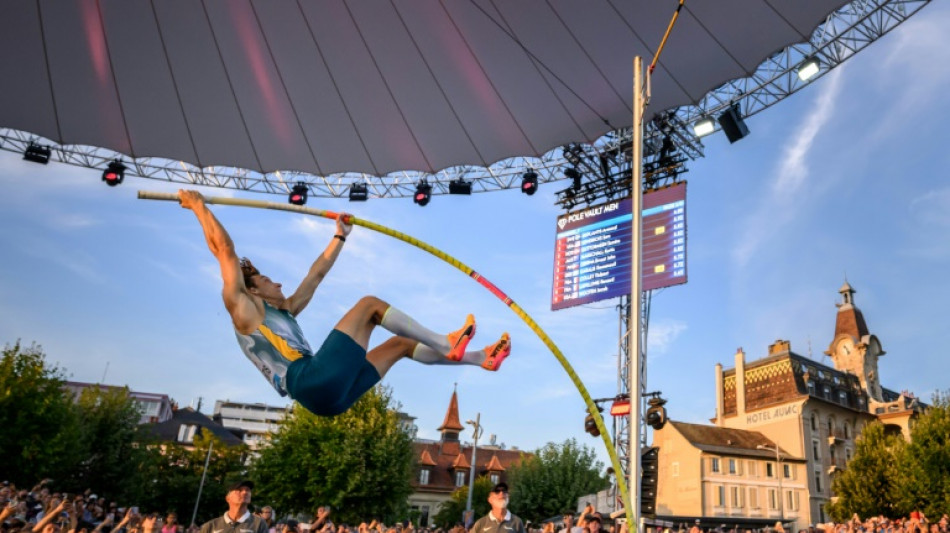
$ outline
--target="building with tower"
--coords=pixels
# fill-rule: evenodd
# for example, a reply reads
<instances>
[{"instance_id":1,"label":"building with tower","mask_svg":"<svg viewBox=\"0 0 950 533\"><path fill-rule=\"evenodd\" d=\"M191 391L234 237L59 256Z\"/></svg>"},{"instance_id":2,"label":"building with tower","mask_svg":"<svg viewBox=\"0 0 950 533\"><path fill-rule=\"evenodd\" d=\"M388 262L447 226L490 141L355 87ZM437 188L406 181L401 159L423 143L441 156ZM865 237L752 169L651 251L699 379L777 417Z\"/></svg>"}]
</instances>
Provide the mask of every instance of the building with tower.
<instances>
[{"instance_id":1,"label":"building with tower","mask_svg":"<svg viewBox=\"0 0 950 533\"><path fill-rule=\"evenodd\" d=\"M831 359L831 366L793 352L790 341L779 340L769 346L766 356L749 361L741 347L734 356L734 368L715 367L716 415L709 426L672 422L654 433L654 445L660 448L657 514L661 518L691 522L697 518L711 524L762 525L781 521L795 531L813 524L828 521L823 506L832 498L831 483L835 475L845 469L855 450L855 439L867 423L879 419L888 430L908 436L911 422L924 406L912 393L892 391L882 385L877 360L886 354L879 339L870 331L854 300L855 291L847 282L840 288L834 332L826 353Z\"/></svg>"},{"instance_id":2,"label":"building with tower","mask_svg":"<svg viewBox=\"0 0 950 533\"><path fill-rule=\"evenodd\" d=\"M455 490L468 485L474 451L475 477L487 476L492 483L507 482L507 470L525 455L529 455L515 447L507 450L504 444L496 444L493 436L489 437L487 445L480 442L476 450L471 444L464 444L460 437L467 428L460 421L457 391L453 391L444 419L438 430L442 434L438 440L415 439L413 443L415 473L412 482L413 492L409 499L410 508L419 513L419 524L424 527L433 524L432 519Z\"/></svg>"}]
</instances>

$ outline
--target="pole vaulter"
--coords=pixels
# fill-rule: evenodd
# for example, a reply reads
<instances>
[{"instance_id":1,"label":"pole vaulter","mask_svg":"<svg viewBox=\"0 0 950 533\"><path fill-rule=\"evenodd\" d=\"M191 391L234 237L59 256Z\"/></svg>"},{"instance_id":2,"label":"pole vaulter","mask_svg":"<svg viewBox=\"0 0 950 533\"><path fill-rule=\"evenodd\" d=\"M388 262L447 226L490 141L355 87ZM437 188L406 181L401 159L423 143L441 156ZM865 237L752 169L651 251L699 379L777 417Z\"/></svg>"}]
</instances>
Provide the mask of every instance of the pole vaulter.
<instances>
[{"instance_id":1,"label":"pole vaulter","mask_svg":"<svg viewBox=\"0 0 950 533\"><path fill-rule=\"evenodd\" d=\"M425 251L458 269L488 290L520 317L548 348L561 364L582 397L599 430L615 472L623 472L615 449L600 413L583 383L558 347L534 320L519 306L500 289L487 279L457 259L434 247L411 236L370 221L332 211L279 203L237 198L215 197L202 197L196 193L191 193L201 198L202 202L208 204L237 206L286 211L322 217L337 221L339 235L341 225L354 225L366 228L405 242ZM179 194L139 191L138 198L147 200L180 201ZM618 475L617 480L623 501L629 501L628 489L623 476ZM206 230L206 236L212 246L205 222L201 220L202 215L196 209L196 213ZM195 208L185 203L194 202L193 198L185 201L182 207Z\"/></svg>"}]
</instances>

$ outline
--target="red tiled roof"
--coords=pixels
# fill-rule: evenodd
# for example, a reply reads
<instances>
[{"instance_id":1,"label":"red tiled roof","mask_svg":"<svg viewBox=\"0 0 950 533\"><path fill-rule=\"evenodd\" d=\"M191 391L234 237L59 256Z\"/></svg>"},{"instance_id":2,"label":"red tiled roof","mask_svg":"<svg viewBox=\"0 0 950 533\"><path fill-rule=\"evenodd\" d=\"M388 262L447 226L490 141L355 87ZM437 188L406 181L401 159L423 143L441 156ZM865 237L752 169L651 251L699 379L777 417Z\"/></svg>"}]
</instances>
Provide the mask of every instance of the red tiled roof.
<instances>
[{"instance_id":1,"label":"red tiled roof","mask_svg":"<svg viewBox=\"0 0 950 533\"><path fill-rule=\"evenodd\" d=\"M420 458L417 463L421 466L436 466L436 464L432 457L427 450L423 450Z\"/></svg>"},{"instance_id":2,"label":"red tiled roof","mask_svg":"<svg viewBox=\"0 0 950 533\"><path fill-rule=\"evenodd\" d=\"M430 469L429 483L425 485L418 485L418 476L414 476L412 486L416 491L434 492L448 494L456 489L454 473L456 469L456 464L462 464L462 470L470 469L472 446L462 446L457 442L417 442L413 444L415 457L421 457L427 453L435 464L431 466L418 463L416 468L426 468ZM499 473L502 481L506 481L506 472L512 465L533 454L517 450L504 450L479 446L476 453L476 463L475 472L477 476L492 472ZM496 464L501 470L495 469Z\"/></svg>"},{"instance_id":3,"label":"red tiled roof","mask_svg":"<svg viewBox=\"0 0 950 533\"><path fill-rule=\"evenodd\" d=\"M844 305L839 310L837 314L834 338L841 334L849 334L856 341L869 334L869 331L862 313L858 308L853 305Z\"/></svg>"},{"instance_id":4,"label":"red tiled roof","mask_svg":"<svg viewBox=\"0 0 950 533\"><path fill-rule=\"evenodd\" d=\"M468 469L472 466L464 454L458 454L452 464L453 469Z\"/></svg>"},{"instance_id":5,"label":"red tiled roof","mask_svg":"<svg viewBox=\"0 0 950 533\"><path fill-rule=\"evenodd\" d=\"M505 471L505 469L498 460L497 455L493 455L491 459L485 468L490 472L501 472Z\"/></svg>"},{"instance_id":6,"label":"red tiled roof","mask_svg":"<svg viewBox=\"0 0 950 533\"><path fill-rule=\"evenodd\" d=\"M458 405L457 394L454 390L449 405L443 424L437 429L440 431L448 430L455 431L460 431L464 429L460 422L459 415L459 410Z\"/></svg>"}]
</instances>

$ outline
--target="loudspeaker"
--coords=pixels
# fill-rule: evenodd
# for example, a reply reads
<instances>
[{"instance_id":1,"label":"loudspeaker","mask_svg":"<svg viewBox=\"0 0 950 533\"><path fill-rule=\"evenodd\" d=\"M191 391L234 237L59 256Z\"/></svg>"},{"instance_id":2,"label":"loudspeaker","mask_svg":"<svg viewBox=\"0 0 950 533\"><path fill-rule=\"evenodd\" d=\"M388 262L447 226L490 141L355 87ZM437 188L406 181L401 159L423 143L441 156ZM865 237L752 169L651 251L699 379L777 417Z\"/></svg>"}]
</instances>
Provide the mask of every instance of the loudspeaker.
<instances>
[{"instance_id":1,"label":"loudspeaker","mask_svg":"<svg viewBox=\"0 0 950 533\"><path fill-rule=\"evenodd\" d=\"M718 121L723 131L726 135L731 144L741 139L750 133L749 129L742 119L738 104L734 104L718 117Z\"/></svg>"}]
</instances>

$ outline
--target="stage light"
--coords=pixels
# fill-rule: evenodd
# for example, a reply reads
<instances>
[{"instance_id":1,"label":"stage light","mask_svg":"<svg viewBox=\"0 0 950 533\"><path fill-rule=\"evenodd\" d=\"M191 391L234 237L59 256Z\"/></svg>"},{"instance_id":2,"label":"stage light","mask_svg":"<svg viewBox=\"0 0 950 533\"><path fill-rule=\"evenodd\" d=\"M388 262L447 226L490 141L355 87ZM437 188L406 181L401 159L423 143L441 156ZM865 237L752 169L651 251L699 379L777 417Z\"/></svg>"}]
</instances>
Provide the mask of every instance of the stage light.
<instances>
[{"instance_id":1,"label":"stage light","mask_svg":"<svg viewBox=\"0 0 950 533\"><path fill-rule=\"evenodd\" d=\"M528 171L522 176L521 192L528 195L533 195L537 191L538 185L538 174L533 171Z\"/></svg>"},{"instance_id":2,"label":"stage light","mask_svg":"<svg viewBox=\"0 0 950 533\"><path fill-rule=\"evenodd\" d=\"M51 154L51 147L37 144L31 141L30 143L24 152L23 159L33 162L43 164L48 164Z\"/></svg>"},{"instance_id":3,"label":"stage light","mask_svg":"<svg viewBox=\"0 0 950 533\"><path fill-rule=\"evenodd\" d=\"M572 188L575 193L579 192L581 188L581 184L582 176L575 168L569 168L564 171L564 175L569 178L573 180Z\"/></svg>"},{"instance_id":4,"label":"stage light","mask_svg":"<svg viewBox=\"0 0 950 533\"><path fill-rule=\"evenodd\" d=\"M124 179L124 173L127 167L117 159L108 164L107 168L103 171L101 180L110 186L115 186L121 184Z\"/></svg>"},{"instance_id":5,"label":"stage light","mask_svg":"<svg viewBox=\"0 0 950 533\"><path fill-rule=\"evenodd\" d=\"M417 185L413 200L417 205L424 206L428 204L431 198L431 186L425 180L421 180Z\"/></svg>"},{"instance_id":6,"label":"stage light","mask_svg":"<svg viewBox=\"0 0 950 533\"><path fill-rule=\"evenodd\" d=\"M302 182L298 182L292 189L288 197L288 202L291 204L301 206L306 204L308 195L308 188L306 184Z\"/></svg>"},{"instance_id":7,"label":"stage light","mask_svg":"<svg viewBox=\"0 0 950 533\"><path fill-rule=\"evenodd\" d=\"M366 201L368 198L368 191L366 183L352 183L349 189L349 201Z\"/></svg>"},{"instance_id":8,"label":"stage light","mask_svg":"<svg viewBox=\"0 0 950 533\"><path fill-rule=\"evenodd\" d=\"M743 138L749 134L749 129L742 119L740 109L738 103L731 106L718 117L718 121L723 131L731 144Z\"/></svg>"},{"instance_id":9,"label":"stage light","mask_svg":"<svg viewBox=\"0 0 950 533\"><path fill-rule=\"evenodd\" d=\"M820 63L818 59L814 57L807 57L800 65L797 71L799 79L806 82L820 72Z\"/></svg>"},{"instance_id":10,"label":"stage light","mask_svg":"<svg viewBox=\"0 0 950 533\"><path fill-rule=\"evenodd\" d=\"M457 179L449 182L449 194L470 195L472 191L472 183L466 181L462 178Z\"/></svg>"},{"instance_id":11,"label":"stage light","mask_svg":"<svg viewBox=\"0 0 950 533\"><path fill-rule=\"evenodd\" d=\"M714 132L715 130L715 123L711 117L705 117L694 123L694 133L697 138L701 138Z\"/></svg>"}]
</instances>

